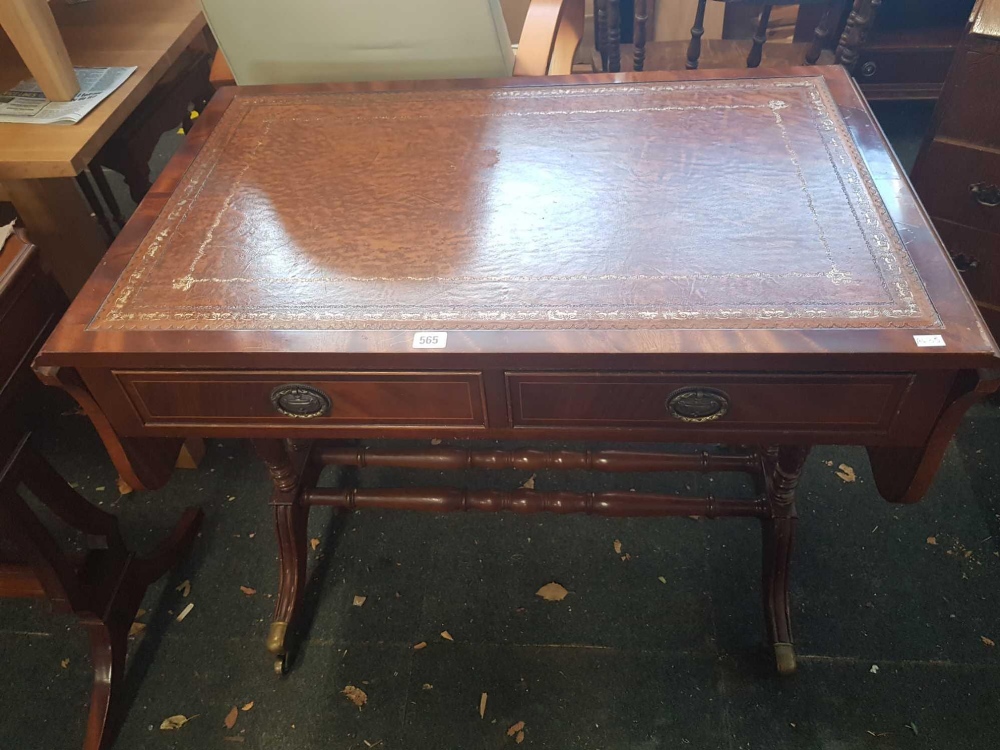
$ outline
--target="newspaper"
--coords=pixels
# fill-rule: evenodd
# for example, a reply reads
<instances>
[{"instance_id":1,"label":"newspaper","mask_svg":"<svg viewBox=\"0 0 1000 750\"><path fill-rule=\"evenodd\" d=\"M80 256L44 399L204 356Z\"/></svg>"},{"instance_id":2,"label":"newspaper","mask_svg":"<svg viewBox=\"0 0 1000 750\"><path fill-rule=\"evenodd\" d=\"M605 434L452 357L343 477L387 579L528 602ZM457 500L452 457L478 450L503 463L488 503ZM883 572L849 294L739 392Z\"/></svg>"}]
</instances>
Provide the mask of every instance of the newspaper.
<instances>
[{"instance_id":1,"label":"newspaper","mask_svg":"<svg viewBox=\"0 0 1000 750\"><path fill-rule=\"evenodd\" d=\"M19 83L12 89L0 95L0 123L63 124L77 123L103 100L120 86L138 67L74 68L81 89L72 100L67 102L52 102L47 99L33 78Z\"/></svg>"}]
</instances>

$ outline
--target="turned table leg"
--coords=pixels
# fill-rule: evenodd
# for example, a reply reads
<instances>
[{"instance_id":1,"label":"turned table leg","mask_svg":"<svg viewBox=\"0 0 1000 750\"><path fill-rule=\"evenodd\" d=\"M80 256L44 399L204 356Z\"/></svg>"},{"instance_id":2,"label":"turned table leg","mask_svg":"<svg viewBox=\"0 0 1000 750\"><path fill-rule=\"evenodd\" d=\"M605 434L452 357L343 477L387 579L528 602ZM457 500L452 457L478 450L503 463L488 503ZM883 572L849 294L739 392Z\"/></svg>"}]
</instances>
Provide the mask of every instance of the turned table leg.
<instances>
[{"instance_id":1,"label":"turned table leg","mask_svg":"<svg viewBox=\"0 0 1000 750\"><path fill-rule=\"evenodd\" d=\"M266 464L274 485L271 502L274 512L280 571L278 597L267 641L267 648L275 658L274 668L277 675L285 674L290 663L290 647L288 633L292 630L303 599L306 577L308 508L301 501L301 462L294 461L285 442L275 439L260 439L253 441L256 451Z\"/></svg>"},{"instance_id":2,"label":"turned table leg","mask_svg":"<svg viewBox=\"0 0 1000 750\"><path fill-rule=\"evenodd\" d=\"M762 582L762 596L769 641L773 646L778 672L784 676L795 672L796 664L789 610L789 570L797 516L795 506L795 491L810 447L803 446L783 446L768 452L767 462L768 476L766 495L769 515L761 519L763 543Z\"/></svg>"}]
</instances>

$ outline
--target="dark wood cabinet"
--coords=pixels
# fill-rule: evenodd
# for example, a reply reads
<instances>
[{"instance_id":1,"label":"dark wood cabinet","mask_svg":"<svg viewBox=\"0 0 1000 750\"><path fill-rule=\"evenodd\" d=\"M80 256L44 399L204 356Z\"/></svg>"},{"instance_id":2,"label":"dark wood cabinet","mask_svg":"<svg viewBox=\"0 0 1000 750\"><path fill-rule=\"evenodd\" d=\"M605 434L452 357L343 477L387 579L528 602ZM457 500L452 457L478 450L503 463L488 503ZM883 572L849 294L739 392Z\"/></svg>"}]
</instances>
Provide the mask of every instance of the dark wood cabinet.
<instances>
[{"instance_id":1,"label":"dark wood cabinet","mask_svg":"<svg viewBox=\"0 0 1000 750\"><path fill-rule=\"evenodd\" d=\"M997 89L1000 78L1000 0L980 0L972 16L947 79L945 90L936 107L932 128L915 163L912 178L915 186L975 300L995 335L1000 333L1000 145L1000 100Z\"/></svg>"}]
</instances>

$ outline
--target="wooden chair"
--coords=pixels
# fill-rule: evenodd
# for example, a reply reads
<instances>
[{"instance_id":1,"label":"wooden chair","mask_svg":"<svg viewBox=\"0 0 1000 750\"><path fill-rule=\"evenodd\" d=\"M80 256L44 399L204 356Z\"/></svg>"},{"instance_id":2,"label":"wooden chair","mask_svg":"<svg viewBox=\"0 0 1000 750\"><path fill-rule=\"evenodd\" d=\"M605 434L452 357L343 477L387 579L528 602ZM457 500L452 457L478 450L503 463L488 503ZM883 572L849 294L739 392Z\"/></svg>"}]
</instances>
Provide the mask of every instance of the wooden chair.
<instances>
[{"instance_id":1,"label":"wooden chair","mask_svg":"<svg viewBox=\"0 0 1000 750\"><path fill-rule=\"evenodd\" d=\"M125 546L115 517L95 507L70 487L41 456L31 450L18 407L31 399L34 390L41 387L30 371L29 363L65 308L65 299L53 281L41 269L37 249L17 233L0 248L0 598L47 598L56 611L74 613L88 632L94 679L84 750L103 750L113 742L115 722L108 719L121 701L116 697L124 672L129 631L147 587L178 562L194 540L203 515L200 510L188 509L171 535L150 558L139 558ZM64 552L36 507L86 536L87 548L81 555Z\"/></svg>"},{"instance_id":2,"label":"wooden chair","mask_svg":"<svg viewBox=\"0 0 1000 750\"><path fill-rule=\"evenodd\" d=\"M576 50L584 33L584 0L532 0L515 54L497 0L424 0L418 4L401 0L315 0L285 4L264 0L202 0L205 14L221 49L212 66L211 81L216 85L443 78L529 76L570 74Z\"/></svg>"},{"instance_id":3,"label":"wooden chair","mask_svg":"<svg viewBox=\"0 0 1000 750\"><path fill-rule=\"evenodd\" d=\"M826 5L810 44L776 45L774 62L780 64L815 64L819 62L840 63L850 68L857 59L859 46L864 42L874 18L874 9L879 0L856 0L834 54L828 50L845 9L847 0L776 0L770 3L749 3L745 0L713 0L725 3L762 5L762 11L745 62L747 67L757 67L761 64L772 7L789 5ZM685 46L681 43L655 43L655 59L650 65L647 58L648 12L653 0L635 0L633 27L633 45L625 53L631 56L631 67L638 72L648 66L655 69L698 68L702 56L705 12L708 0L691 0L697 3L690 41ZM619 72L622 68L620 0L595 0L595 66L605 71ZM732 67L738 63L734 53L736 49L732 41L716 42L712 61L715 67Z\"/></svg>"}]
</instances>

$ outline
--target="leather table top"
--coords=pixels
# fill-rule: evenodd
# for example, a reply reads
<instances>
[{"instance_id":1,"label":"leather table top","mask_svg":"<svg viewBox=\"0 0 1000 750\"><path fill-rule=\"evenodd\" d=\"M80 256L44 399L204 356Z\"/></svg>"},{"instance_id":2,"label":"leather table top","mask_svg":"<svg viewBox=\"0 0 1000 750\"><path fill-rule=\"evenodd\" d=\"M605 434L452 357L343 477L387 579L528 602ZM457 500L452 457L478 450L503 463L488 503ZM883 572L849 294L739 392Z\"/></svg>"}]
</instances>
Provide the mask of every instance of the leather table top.
<instances>
[{"instance_id":1,"label":"leather table top","mask_svg":"<svg viewBox=\"0 0 1000 750\"><path fill-rule=\"evenodd\" d=\"M233 99L86 329L91 330L327 330L388 329L937 328L942 323L822 76L694 80L445 91L241 93Z\"/></svg>"}]
</instances>

